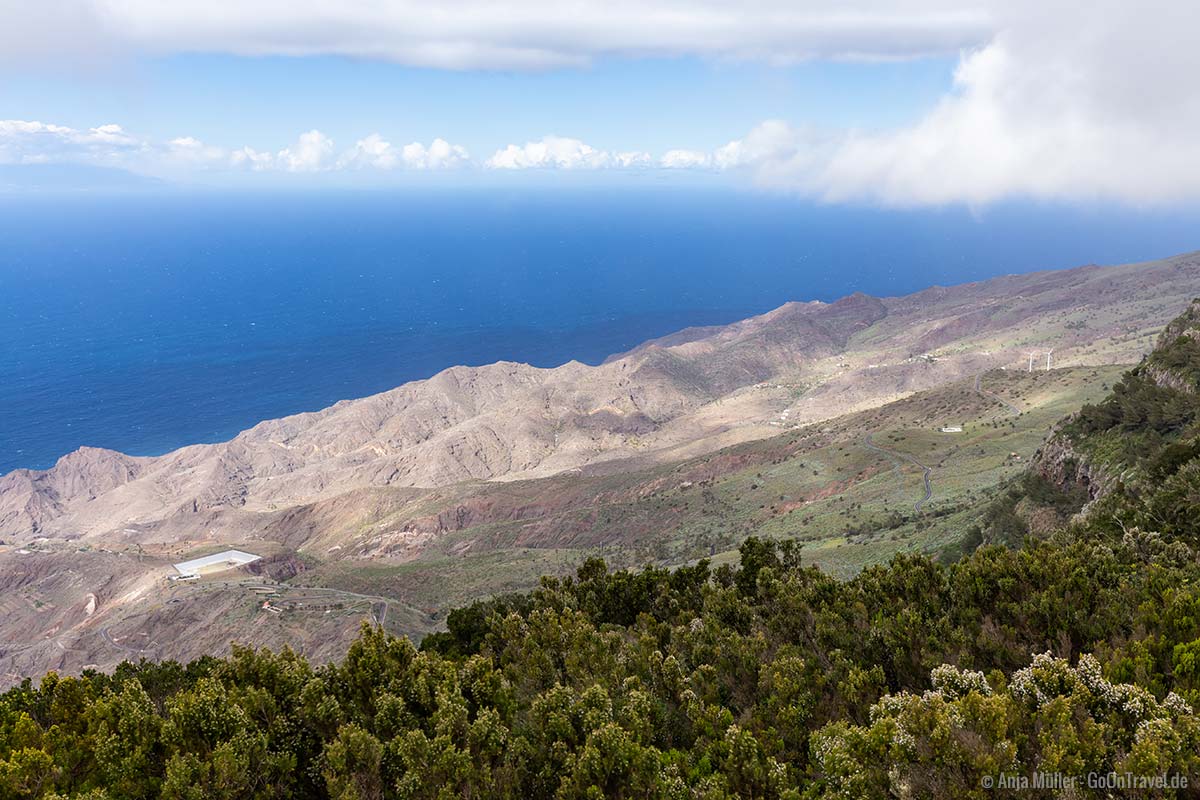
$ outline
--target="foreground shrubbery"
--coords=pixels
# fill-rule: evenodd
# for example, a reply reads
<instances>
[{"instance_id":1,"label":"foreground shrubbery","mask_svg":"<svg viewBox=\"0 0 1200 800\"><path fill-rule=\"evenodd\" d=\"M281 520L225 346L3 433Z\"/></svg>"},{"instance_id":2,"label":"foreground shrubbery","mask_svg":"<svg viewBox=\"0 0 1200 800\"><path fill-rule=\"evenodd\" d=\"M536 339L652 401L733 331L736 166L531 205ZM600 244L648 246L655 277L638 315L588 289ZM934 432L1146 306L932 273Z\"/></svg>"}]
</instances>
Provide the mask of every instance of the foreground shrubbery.
<instances>
[{"instance_id":1,"label":"foreground shrubbery","mask_svg":"<svg viewBox=\"0 0 1200 800\"><path fill-rule=\"evenodd\" d=\"M1119 542L1032 543L1021 551L987 547L949 568L922 557L904 557L844 583L800 565L797 550L751 539L742 548L741 566L609 573L598 560L584 565L576 579L548 580L534 593L476 604L452 615L449 632L428 638L423 649L366 627L341 665L313 667L294 654L237 649L228 659L122 666L113 676L49 677L10 691L0 699L0 797L410 797L871 797L897 793L918 797L1003 796L980 788L983 777L1009 771L1178 773L1200 782L1200 721L1191 709L1200 699L1200 575L1191 547L1132 532Z\"/></svg>"}]
</instances>

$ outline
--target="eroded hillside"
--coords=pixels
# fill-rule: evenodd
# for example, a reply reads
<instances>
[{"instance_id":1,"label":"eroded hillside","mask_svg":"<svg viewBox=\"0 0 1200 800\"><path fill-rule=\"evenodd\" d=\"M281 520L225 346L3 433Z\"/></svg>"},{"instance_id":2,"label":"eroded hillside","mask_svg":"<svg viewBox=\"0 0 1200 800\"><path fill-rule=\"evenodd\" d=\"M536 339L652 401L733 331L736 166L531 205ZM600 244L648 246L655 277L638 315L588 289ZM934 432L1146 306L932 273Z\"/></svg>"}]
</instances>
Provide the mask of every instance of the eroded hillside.
<instances>
[{"instance_id":1,"label":"eroded hillside","mask_svg":"<svg viewBox=\"0 0 1200 800\"><path fill-rule=\"evenodd\" d=\"M1200 256L1192 255L1149 264L1029 274L881 299L855 295L833 303L790 303L770 313L728 326L680 332L593 367L574 362L549 370L512 363L456 368L372 397L338 403L328 409L261 423L226 443L187 447L158 458L134 458L88 447L68 455L47 472L16 471L0 478L0 531L10 537L101 538L116 535L143 543L191 539L261 528L286 509L373 487L443 488L463 481L537 478L610 464L669 462L776 434L780 428L830 419L1023 360L1026 352L1053 350L1057 365L1129 363L1148 349L1153 336L1192 295L1200 294Z\"/></svg>"}]
</instances>

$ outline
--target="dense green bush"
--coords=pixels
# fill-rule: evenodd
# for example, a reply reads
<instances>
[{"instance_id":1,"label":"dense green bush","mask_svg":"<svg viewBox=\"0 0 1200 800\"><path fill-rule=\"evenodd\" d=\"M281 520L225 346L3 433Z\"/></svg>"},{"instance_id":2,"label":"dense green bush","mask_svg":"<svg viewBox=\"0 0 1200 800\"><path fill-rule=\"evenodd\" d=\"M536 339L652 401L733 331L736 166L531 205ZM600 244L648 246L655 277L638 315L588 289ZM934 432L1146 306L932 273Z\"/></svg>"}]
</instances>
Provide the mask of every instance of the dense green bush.
<instances>
[{"instance_id":1,"label":"dense green bush","mask_svg":"<svg viewBox=\"0 0 1200 800\"><path fill-rule=\"evenodd\" d=\"M919 797L980 796L983 775L1025 769L1178 773L1200 782L1200 722L1190 708L1200 700L1200 569L1191 546L1132 531L1120 537L1029 543L1023 550L986 546L947 567L922 556L904 556L843 583L801 564L797 547L753 539L743 544L741 566L712 570L706 562L674 571L609 572L599 560L588 561L573 579L547 579L531 594L478 603L453 616L448 632L428 639L422 649L366 626L341 664L316 667L294 654L237 648L229 658L180 664L126 664L111 675L55 676L17 687L0 697L0 797L406 797L871 797L905 790Z\"/></svg>"}]
</instances>

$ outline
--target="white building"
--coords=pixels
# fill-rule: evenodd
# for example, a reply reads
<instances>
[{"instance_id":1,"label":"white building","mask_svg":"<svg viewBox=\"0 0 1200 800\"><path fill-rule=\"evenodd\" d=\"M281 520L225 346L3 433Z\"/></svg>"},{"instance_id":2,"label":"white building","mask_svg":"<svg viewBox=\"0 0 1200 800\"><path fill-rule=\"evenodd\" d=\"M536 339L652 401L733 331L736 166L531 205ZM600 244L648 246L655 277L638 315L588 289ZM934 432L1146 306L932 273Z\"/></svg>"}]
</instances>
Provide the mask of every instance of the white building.
<instances>
[{"instance_id":1,"label":"white building","mask_svg":"<svg viewBox=\"0 0 1200 800\"><path fill-rule=\"evenodd\" d=\"M238 567L259 560L260 556L237 550L229 550L194 559L173 565L179 574L179 578L197 577L201 575L219 572Z\"/></svg>"},{"instance_id":2,"label":"white building","mask_svg":"<svg viewBox=\"0 0 1200 800\"><path fill-rule=\"evenodd\" d=\"M952 426L945 426L940 429L941 432L946 433L959 433L963 432L962 426Z\"/></svg>"}]
</instances>

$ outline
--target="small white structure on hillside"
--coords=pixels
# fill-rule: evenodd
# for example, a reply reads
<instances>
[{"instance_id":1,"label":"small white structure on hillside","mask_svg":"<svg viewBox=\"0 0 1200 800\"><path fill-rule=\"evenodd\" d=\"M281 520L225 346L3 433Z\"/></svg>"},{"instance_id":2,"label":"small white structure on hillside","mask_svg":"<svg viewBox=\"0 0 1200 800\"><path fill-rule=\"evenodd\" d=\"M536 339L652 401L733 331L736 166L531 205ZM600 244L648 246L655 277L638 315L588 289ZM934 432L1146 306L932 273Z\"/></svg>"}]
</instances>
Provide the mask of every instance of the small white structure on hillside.
<instances>
[{"instance_id":1,"label":"small white structure on hillside","mask_svg":"<svg viewBox=\"0 0 1200 800\"><path fill-rule=\"evenodd\" d=\"M943 433L959 433L963 432L963 426L949 425L939 429Z\"/></svg>"},{"instance_id":2,"label":"small white structure on hillside","mask_svg":"<svg viewBox=\"0 0 1200 800\"><path fill-rule=\"evenodd\" d=\"M229 550L195 559L173 565L179 574L178 579L186 579L227 570L260 560L260 556L237 550Z\"/></svg>"}]
</instances>

